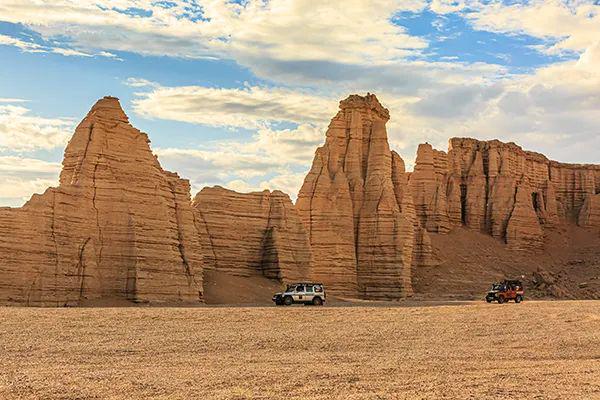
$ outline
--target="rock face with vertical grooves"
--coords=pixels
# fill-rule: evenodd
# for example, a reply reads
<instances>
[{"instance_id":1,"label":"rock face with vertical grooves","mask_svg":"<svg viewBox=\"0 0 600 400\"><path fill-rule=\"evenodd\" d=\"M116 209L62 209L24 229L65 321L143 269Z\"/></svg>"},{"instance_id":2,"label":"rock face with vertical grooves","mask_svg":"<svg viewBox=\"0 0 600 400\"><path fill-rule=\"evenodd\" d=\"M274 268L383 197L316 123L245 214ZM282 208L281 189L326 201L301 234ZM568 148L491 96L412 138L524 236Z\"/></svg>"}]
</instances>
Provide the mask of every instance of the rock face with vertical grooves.
<instances>
[{"instance_id":1,"label":"rock face with vertical grooves","mask_svg":"<svg viewBox=\"0 0 600 400\"><path fill-rule=\"evenodd\" d=\"M202 189L196 196L193 203L199 232L205 232L203 242L205 258L205 268L240 276L247 276L258 274L285 282L299 281L308 279L311 262L311 253L306 232L297 212L288 195L278 191L266 191L243 194L216 186Z\"/></svg>"},{"instance_id":2,"label":"rock face with vertical grooves","mask_svg":"<svg viewBox=\"0 0 600 400\"><path fill-rule=\"evenodd\" d=\"M415 257L428 258L427 247L421 248L418 239L425 243L426 232L419 232L420 225L415 212L411 189L402 159L389 148L385 124L389 118L389 111L382 106L374 95L363 96L353 95L340 102L340 111L332 120L327 131L325 144L317 149L311 169L306 177L298 196L297 209L308 231L314 262L312 273L313 279L323 281L332 292L342 296L360 297L368 299L394 299L412 295L411 270Z\"/></svg>"},{"instance_id":3,"label":"rock face with vertical grooves","mask_svg":"<svg viewBox=\"0 0 600 400\"><path fill-rule=\"evenodd\" d=\"M447 158L445 153L440 151L434 150L430 144L422 144L418 147L416 163L414 171L410 176L410 185L416 207L416 212L422 226L430 232L443 233L447 233L450 229L450 220L448 211L447 196L448 187L447 176Z\"/></svg>"},{"instance_id":4,"label":"rock face with vertical grooves","mask_svg":"<svg viewBox=\"0 0 600 400\"><path fill-rule=\"evenodd\" d=\"M586 196L585 200L578 217L578 225L585 227L600 227L600 194L590 194Z\"/></svg>"},{"instance_id":5,"label":"rock face with vertical grooves","mask_svg":"<svg viewBox=\"0 0 600 400\"><path fill-rule=\"evenodd\" d=\"M124 299L139 302L202 302L202 258L199 236L194 223L194 215L190 202L189 183L175 174L163 170L150 150L148 136L130 125L116 98L106 97L97 102L77 128L66 149L58 188L49 188L43 195L35 195L21 208L0 208L0 303L9 304L51 306L76 305L95 299Z\"/></svg>"},{"instance_id":6,"label":"rock face with vertical grooves","mask_svg":"<svg viewBox=\"0 0 600 400\"><path fill-rule=\"evenodd\" d=\"M430 232L446 233L452 227L464 225L471 229L489 234L506 242L509 248L517 250L541 251L544 243L544 230L561 224L578 222L582 226L600 227L595 196L600 190L600 165L565 164L549 160L541 154L525 151L514 143L504 143L497 140L483 141L467 138L451 138L448 154L432 150L429 145L420 145L415 170L411 177L415 207L424 227Z\"/></svg>"}]
</instances>

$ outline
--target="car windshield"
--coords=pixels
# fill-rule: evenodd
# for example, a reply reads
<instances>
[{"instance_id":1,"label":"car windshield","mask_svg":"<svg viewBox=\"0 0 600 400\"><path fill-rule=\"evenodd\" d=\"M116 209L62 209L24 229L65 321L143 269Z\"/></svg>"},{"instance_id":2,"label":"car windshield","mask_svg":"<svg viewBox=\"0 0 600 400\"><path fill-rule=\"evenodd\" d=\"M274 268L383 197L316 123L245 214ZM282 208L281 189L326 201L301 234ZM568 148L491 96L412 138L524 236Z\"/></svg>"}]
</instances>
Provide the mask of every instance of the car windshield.
<instances>
[{"instance_id":1,"label":"car windshield","mask_svg":"<svg viewBox=\"0 0 600 400\"><path fill-rule=\"evenodd\" d=\"M499 284L493 284L491 290L501 290L501 285Z\"/></svg>"}]
</instances>

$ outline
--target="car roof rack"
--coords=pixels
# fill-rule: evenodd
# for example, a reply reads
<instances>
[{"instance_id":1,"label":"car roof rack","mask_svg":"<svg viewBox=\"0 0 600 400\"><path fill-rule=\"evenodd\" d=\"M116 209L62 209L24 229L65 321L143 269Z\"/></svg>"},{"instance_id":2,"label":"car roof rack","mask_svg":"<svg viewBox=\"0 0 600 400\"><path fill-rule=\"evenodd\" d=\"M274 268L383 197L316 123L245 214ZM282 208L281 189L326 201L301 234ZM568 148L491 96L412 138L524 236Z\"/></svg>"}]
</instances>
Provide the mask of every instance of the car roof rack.
<instances>
[{"instance_id":1,"label":"car roof rack","mask_svg":"<svg viewBox=\"0 0 600 400\"><path fill-rule=\"evenodd\" d=\"M293 283L288 283L288 285L322 285L323 287L323 284L318 282L291 282Z\"/></svg>"}]
</instances>

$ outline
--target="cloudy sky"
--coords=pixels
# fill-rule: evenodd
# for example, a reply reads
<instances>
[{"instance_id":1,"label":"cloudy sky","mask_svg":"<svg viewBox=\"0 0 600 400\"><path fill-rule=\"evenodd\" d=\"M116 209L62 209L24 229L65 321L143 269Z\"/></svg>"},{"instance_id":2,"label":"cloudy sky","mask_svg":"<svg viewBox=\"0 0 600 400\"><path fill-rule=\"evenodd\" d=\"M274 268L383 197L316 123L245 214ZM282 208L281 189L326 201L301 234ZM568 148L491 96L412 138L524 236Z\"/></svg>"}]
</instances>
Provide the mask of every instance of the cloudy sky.
<instances>
[{"instance_id":1,"label":"cloudy sky","mask_svg":"<svg viewBox=\"0 0 600 400\"><path fill-rule=\"evenodd\" d=\"M329 119L335 114L339 100L351 93L375 92L392 114L388 129L391 144L411 166L417 144L426 141L446 150L448 137L461 136L512 141L561 161L600 163L600 1L507 1L333 0L0 0L0 206L19 206L34 193L56 184L63 150L75 126L97 99L107 94L118 97L134 125L148 134L163 166L191 180L194 193L204 186L217 184L242 191L265 188L282 189L294 198L317 146L322 142Z\"/></svg>"}]
</instances>

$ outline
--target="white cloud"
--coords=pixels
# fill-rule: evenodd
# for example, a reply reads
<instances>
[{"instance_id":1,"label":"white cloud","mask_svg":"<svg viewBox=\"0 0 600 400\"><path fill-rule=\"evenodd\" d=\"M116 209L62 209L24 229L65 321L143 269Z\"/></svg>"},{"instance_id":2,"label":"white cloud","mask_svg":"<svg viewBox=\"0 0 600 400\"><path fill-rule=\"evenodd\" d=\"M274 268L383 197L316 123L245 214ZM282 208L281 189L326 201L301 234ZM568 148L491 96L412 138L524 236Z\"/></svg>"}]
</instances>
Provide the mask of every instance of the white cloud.
<instances>
[{"instance_id":1,"label":"white cloud","mask_svg":"<svg viewBox=\"0 0 600 400\"><path fill-rule=\"evenodd\" d=\"M0 98L0 103L23 103L27 102L27 100L16 98Z\"/></svg>"},{"instance_id":2,"label":"white cloud","mask_svg":"<svg viewBox=\"0 0 600 400\"><path fill-rule=\"evenodd\" d=\"M44 161L44 160L28 158L17 156L0 156L0 172L6 175L17 176L21 174L33 173L45 175L57 175L60 171L61 167L60 163Z\"/></svg>"},{"instance_id":3,"label":"white cloud","mask_svg":"<svg viewBox=\"0 0 600 400\"><path fill-rule=\"evenodd\" d=\"M255 86L231 89L196 86L174 87L165 87L155 86L151 91L135 93L138 97L132 102L135 112L147 118L156 118L188 122L213 126L222 126L244 128L259 128L270 122L322 123L328 119L337 108L335 100L294 90L279 88L268 88ZM148 85L148 81L132 79L129 84L136 87Z\"/></svg>"},{"instance_id":4,"label":"white cloud","mask_svg":"<svg viewBox=\"0 0 600 400\"><path fill-rule=\"evenodd\" d=\"M120 60L116 55L105 51L101 51L96 54L90 53L70 48L52 46L39 44L34 42L24 40L6 35L0 34L0 45L17 47L22 51L28 53L54 53L69 57L73 56L78 57L95 57L93 56L112 58Z\"/></svg>"},{"instance_id":5,"label":"white cloud","mask_svg":"<svg viewBox=\"0 0 600 400\"><path fill-rule=\"evenodd\" d=\"M15 156L0 156L0 207L4 206L17 207L22 205L30 198L33 193L43 193L47 188L58 184L58 177L61 165L58 163L49 162L37 159L26 158Z\"/></svg>"},{"instance_id":6,"label":"white cloud","mask_svg":"<svg viewBox=\"0 0 600 400\"><path fill-rule=\"evenodd\" d=\"M61 36L70 38L76 51L93 49L127 51L144 54L198 58L218 56L240 60L261 57L277 60L328 60L334 58L341 63L383 63L393 61L426 48L427 44L423 39L407 34L403 28L390 22L390 15L400 11L417 11L425 7L425 2L416 0L346 0L342 6L337 3L308 0L248 0L240 4L226 0L218 0L194 2L176 0L166 3L147 0L115 1L101 0L40 0L34 3L17 0L4 0L0 6L0 20L25 25L48 38Z\"/></svg>"},{"instance_id":7,"label":"white cloud","mask_svg":"<svg viewBox=\"0 0 600 400\"><path fill-rule=\"evenodd\" d=\"M292 200L295 201L298 193L308 170L303 172L297 173L289 172L281 174L277 176L266 181L260 182L259 187L268 189L273 190L280 190L289 195Z\"/></svg>"},{"instance_id":8,"label":"white cloud","mask_svg":"<svg viewBox=\"0 0 600 400\"><path fill-rule=\"evenodd\" d=\"M160 87L160 85L154 82L145 79L139 78L135 78L131 77L126 79L123 83L128 86L131 87L137 88L152 87Z\"/></svg>"},{"instance_id":9,"label":"white cloud","mask_svg":"<svg viewBox=\"0 0 600 400\"><path fill-rule=\"evenodd\" d=\"M63 146L67 143L68 139L71 135L74 124L73 120L60 118L48 118L32 115L29 109L19 105L10 104L4 105L0 104L0 150L23 151L29 151L39 149L52 149Z\"/></svg>"},{"instance_id":10,"label":"white cloud","mask_svg":"<svg viewBox=\"0 0 600 400\"><path fill-rule=\"evenodd\" d=\"M430 9L434 12L440 14L452 13L454 12L461 11L465 6L465 1L459 0L461 1L449 0L432 0L430 4Z\"/></svg>"},{"instance_id":11,"label":"white cloud","mask_svg":"<svg viewBox=\"0 0 600 400\"><path fill-rule=\"evenodd\" d=\"M5 35L0 34L0 45L11 46L16 47L25 52L33 53L38 52L47 52L42 46L32 42L27 42L20 39Z\"/></svg>"},{"instance_id":12,"label":"white cloud","mask_svg":"<svg viewBox=\"0 0 600 400\"><path fill-rule=\"evenodd\" d=\"M303 125L294 130L273 131L266 129L261 130L248 142L229 140L210 143L199 149L159 148L155 150L161 162L169 168L180 172L185 176L195 181L215 179L223 181L232 176L240 176L246 178L251 178L263 176L295 166L306 166L311 161L317 146L324 142L324 131ZM318 137L312 132L321 132Z\"/></svg>"},{"instance_id":13,"label":"white cloud","mask_svg":"<svg viewBox=\"0 0 600 400\"><path fill-rule=\"evenodd\" d=\"M541 51L552 54L559 54L568 51L582 52L600 38L600 4L583 1L535 0L528 2L518 2L511 4L505 4L501 2L495 2L491 4L480 5L464 15L469 18L477 29L503 33L515 33L524 34L548 40L548 44L536 47Z\"/></svg>"},{"instance_id":14,"label":"white cloud","mask_svg":"<svg viewBox=\"0 0 600 400\"><path fill-rule=\"evenodd\" d=\"M204 186L220 185L234 190L249 191L268 189L279 189L295 197L304 176L311 162L317 147L322 144L325 138L325 128L304 124L294 129L274 130L266 128L259 129L249 141L235 140L227 140L207 144L199 149L159 148L155 150L162 165L168 169L178 171L180 175L191 180L193 190L198 191Z\"/></svg>"},{"instance_id":15,"label":"white cloud","mask_svg":"<svg viewBox=\"0 0 600 400\"><path fill-rule=\"evenodd\" d=\"M529 75L518 75L490 84L457 85L453 87L441 86L409 101L396 101L393 94L382 93L381 100L388 105L392 117L388 129L392 141L405 159L410 160L414 157L414 150L419 142L428 141L441 149L446 149L448 138L454 136L467 136L482 139L497 139L516 142L524 148L541 152L560 161L598 163L597 149L600 142L600 99L600 64L598 60L600 46L595 45L588 48L578 61L562 62L541 68Z\"/></svg>"},{"instance_id":16,"label":"white cloud","mask_svg":"<svg viewBox=\"0 0 600 400\"><path fill-rule=\"evenodd\" d=\"M265 182L275 183L278 176L287 176L291 171L308 170L315 149L324 140L327 123L336 112L339 99L352 92L364 93L363 87L373 87L381 102L390 109L391 119L388 125L388 133L392 147L399 152L410 167L418 144L427 141L442 149L446 149L449 136L460 136L515 141L526 148L544 152L558 160L597 162L596 151L600 116L594 111L600 108L600 70L598 62L598 46L591 46L578 61L560 63L540 69L530 75L505 75L501 69L486 65L461 66L455 63L419 63L405 64L405 72L413 72L406 86L389 84L398 71L382 74L386 67L372 69L373 74L357 75L352 89L342 95L335 94L340 85L334 82L324 83L322 87L331 97L314 94L285 89L283 96L274 88L215 89L198 87L188 88L153 88L145 97L153 99L145 113L165 118L165 111L171 119L211 125L255 128L256 133L251 141L227 140L199 152L187 153L191 159L202 160L203 164L183 165L185 157L171 157L178 160L172 169L189 171L189 176L197 175L196 184L207 183L242 187L241 180L248 188L260 189ZM265 127L265 122L290 121L302 124L288 132ZM292 184L287 184L290 195L297 193ZM576 144L587 143L587 147Z\"/></svg>"},{"instance_id":17,"label":"white cloud","mask_svg":"<svg viewBox=\"0 0 600 400\"><path fill-rule=\"evenodd\" d=\"M58 48L53 48L51 52L65 56L70 56L89 57L93 57L93 55L91 54L76 50L72 49Z\"/></svg>"},{"instance_id":18,"label":"white cloud","mask_svg":"<svg viewBox=\"0 0 600 400\"><path fill-rule=\"evenodd\" d=\"M299 189L303 183L306 172L296 173L290 171L286 171L270 179L254 184L241 179L232 180L220 185L231 190L244 193L259 191L262 191L266 189L273 191L274 190L279 190L289 195L293 202L296 200Z\"/></svg>"},{"instance_id":19,"label":"white cloud","mask_svg":"<svg viewBox=\"0 0 600 400\"><path fill-rule=\"evenodd\" d=\"M97 56L102 57L110 58L115 59L122 61L122 59L120 58L115 54L105 51L101 51L97 54L96 54Z\"/></svg>"}]
</instances>

